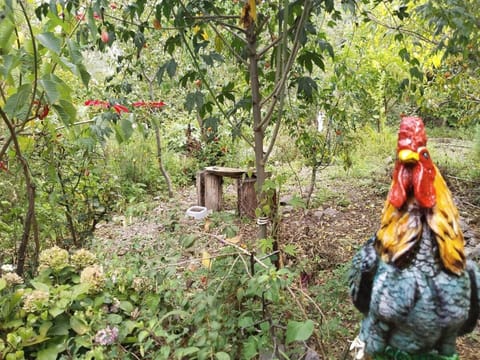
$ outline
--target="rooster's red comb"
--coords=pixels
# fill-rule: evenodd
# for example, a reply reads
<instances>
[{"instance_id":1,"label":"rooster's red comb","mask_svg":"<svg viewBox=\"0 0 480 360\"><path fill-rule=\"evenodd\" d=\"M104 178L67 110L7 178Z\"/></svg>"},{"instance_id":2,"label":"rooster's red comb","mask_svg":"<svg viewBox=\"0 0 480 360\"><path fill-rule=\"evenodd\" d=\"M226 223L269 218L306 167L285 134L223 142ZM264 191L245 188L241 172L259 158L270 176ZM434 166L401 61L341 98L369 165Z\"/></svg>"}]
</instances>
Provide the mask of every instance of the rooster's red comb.
<instances>
[{"instance_id":1,"label":"rooster's red comb","mask_svg":"<svg viewBox=\"0 0 480 360\"><path fill-rule=\"evenodd\" d=\"M408 149L415 151L420 147L426 146L427 140L424 124L422 118L418 117L410 116L402 116L398 136L397 150Z\"/></svg>"}]
</instances>

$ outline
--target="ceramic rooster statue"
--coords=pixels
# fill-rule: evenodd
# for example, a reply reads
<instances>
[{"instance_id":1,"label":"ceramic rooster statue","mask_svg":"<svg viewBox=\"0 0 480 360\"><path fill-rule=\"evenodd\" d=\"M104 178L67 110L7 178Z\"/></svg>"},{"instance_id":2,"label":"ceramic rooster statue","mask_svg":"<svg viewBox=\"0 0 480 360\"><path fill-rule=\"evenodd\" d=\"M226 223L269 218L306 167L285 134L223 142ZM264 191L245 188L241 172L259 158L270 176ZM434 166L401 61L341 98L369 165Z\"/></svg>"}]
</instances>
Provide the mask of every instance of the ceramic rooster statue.
<instances>
[{"instance_id":1,"label":"ceramic rooster statue","mask_svg":"<svg viewBox=\"0 0 480 360\"><path fill-rule=\"evenodd\" d=\"M391 188L383 210L380 229L354 256L349 279L350 292L354 305L364 314L359 335L351 345L356 359L459 359L456 350L456 338L474 330L479 316L480 274L476 264L465 258L463 236L459 223L459 215L449 190L437 167L433 164L426 146L427 141L423 121L418 117L402 117L398 136L397 155Z\"/></svg>"}]
</instances>

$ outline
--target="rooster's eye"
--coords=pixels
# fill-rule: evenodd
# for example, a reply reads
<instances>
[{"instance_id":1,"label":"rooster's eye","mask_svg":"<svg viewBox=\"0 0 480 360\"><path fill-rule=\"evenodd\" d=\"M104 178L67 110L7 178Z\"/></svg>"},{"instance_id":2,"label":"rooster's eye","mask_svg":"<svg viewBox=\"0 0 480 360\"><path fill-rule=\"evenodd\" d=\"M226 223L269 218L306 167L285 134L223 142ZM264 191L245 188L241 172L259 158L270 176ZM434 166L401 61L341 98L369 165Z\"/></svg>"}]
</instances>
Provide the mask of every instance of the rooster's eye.
<instances>
[{"instance_id":1,"label":"rooster's eye","mask_svg":"<svg viewBox=\"0 0 480 360\"><path fill-rule=\"evenodd\" d=\"M426 151L422 153L423 157L428 160L429 158L429 156L428 151L427 153Z\"/></svg>"}]
</instances>

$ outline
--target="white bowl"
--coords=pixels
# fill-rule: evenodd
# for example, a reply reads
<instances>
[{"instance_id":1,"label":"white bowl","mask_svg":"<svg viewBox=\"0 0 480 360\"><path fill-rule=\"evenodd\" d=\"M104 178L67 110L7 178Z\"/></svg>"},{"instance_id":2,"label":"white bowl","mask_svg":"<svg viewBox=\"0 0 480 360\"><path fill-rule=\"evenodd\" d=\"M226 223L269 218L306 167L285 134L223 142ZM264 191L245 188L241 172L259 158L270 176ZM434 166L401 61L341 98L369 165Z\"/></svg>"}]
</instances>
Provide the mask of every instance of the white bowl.
<instances>
[{"instance_id":1,"label":"white bowl","mask_svg":"<svg viewBox=\"0 0 480 360\"><path fill-rule=\"evenodd\" d=\"M207 208L202 206L193 206L189 208L188 208L186 212L186 215L194 218L197 220L205 218L208 214L209 212Z\"/></svg>"}]
</instances>

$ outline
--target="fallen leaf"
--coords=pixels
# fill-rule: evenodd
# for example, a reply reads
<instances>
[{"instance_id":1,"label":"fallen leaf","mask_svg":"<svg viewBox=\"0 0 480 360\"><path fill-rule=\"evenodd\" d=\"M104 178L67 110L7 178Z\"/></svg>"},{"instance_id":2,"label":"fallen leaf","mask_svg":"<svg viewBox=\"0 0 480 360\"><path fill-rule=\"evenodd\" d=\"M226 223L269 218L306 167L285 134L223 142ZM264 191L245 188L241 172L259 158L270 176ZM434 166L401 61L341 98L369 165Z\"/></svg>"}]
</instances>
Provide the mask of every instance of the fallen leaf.
<instances>
[{"instance_id":1,"label":"fallen leaf","mask_svg":"<svg viewBox=\"0 0 480 360\"><path fill-rule=\"evenodd\" d=\"M230 243L235 244L239 243L242 238L242 235L240 234L231 238L227 238L226 241Z\"/></svg>"},{"instance_id":2,"label":"fallen leaf","mask_svg":"<svg viewBox=\"0 0 480 360\"><path fill-rule=\"evenodd\" d=\"M203 251L202 254L202 264L205 268L210 269L211 269L212 262L210 254L206 251Z\"/></svg>"},{"instance_id":3,"label":"fallen leaf","mask_svg":"<svg viewBox=\"0 0 480 360\"><path fill-rule=\"evenodd\" d=\"M204 231L207 232L209 231L212 224L212 221L207 218L205 221L204 227Z\"/></svg>"}]
</instances>

